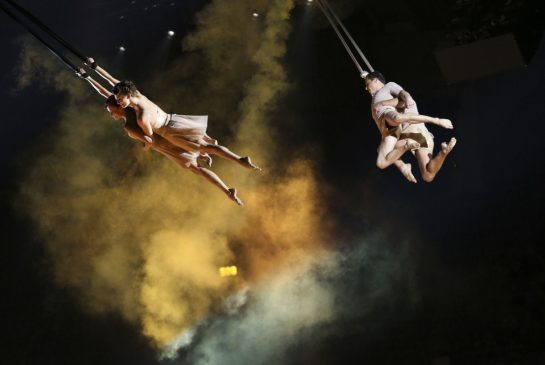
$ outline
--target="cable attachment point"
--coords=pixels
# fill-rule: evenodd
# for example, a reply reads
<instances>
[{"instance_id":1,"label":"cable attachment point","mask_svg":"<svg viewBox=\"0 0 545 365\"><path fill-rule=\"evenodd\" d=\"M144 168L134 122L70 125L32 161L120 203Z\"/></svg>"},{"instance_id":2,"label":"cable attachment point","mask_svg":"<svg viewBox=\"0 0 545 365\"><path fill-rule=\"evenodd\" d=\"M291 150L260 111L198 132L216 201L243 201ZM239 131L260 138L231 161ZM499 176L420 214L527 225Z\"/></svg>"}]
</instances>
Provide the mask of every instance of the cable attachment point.
<instances>
[{"instance_id":1,"label":"cable attachment point","mask_svg":"<svg viewBox=\"0 0 545 365\"><path fill-rule=\"evenodd\" d=\"M96 70L97 66L98 66L96 61L92 58L91 57L87 57L85 61L85 64L90 68L94 70Z\"/></svg>"},{"instance_id":2,"label":"cable attachment point","mask_svg":"<svg viewBox=\"0 0 545 365\"><path fill-rule=\"evenodd\" d=\"M83 79L87 79L89 77L89 73L88 75L83 68L80 68L75 71L75 72L77 76Z\"/></svg>"}]
</instances>

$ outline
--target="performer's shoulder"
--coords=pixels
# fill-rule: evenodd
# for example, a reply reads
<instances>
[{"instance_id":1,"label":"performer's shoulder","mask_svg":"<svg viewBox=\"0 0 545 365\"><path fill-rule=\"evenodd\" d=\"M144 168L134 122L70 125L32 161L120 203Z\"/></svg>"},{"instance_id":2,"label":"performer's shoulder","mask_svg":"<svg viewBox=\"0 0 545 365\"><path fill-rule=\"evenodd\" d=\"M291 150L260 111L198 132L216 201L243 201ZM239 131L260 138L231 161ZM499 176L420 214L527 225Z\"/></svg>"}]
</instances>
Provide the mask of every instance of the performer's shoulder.
<instances>
[{"instance_id":1,"label":"performer's shoulder","mask_svg":"<svg viewBox=\"0 0 545 365\"><path fill-rule=\"evenodd\" d=\"M392 88L392 87L399 88L403 88L399 84L393 81L390 81L385 84L385 86Z\"/></svg>"}]
</instances>

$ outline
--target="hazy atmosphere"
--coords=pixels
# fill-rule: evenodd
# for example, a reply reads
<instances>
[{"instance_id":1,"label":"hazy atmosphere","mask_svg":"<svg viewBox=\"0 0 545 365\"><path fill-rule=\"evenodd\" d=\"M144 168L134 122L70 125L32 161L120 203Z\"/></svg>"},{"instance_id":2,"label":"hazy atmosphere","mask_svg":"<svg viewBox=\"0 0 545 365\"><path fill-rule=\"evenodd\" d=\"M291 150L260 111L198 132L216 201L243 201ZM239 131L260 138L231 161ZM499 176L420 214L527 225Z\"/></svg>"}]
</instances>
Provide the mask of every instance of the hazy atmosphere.
<instances>
[{"instance_id":1,"label":"hazy atmosphere","mask_svg":"<svg viewBox=\"0 0 545 365\"><path fill-rule=\"evenodd\" d=\"M460 2L431 5L430 1L329 1L376 69L411 92L421 113L452 119L453 131L430 126L436 150L453 135L459 142L432 184L421 180L416 159L408 153L402 158L412 164L418 184L408 183L394 166L381 170L375 164L380 135L370 113L370 99L363 80L315 1L272 0L110 1L20 1L21 5L117 78L134 80L140 91L170 114L208 115L208 134L241 156L249 156L263 171L252 171L216 155L211 169L237 191L245 206L237 206L211 184L126 135L122 121L113 120L103 106L104 99L17 23L2 13L0 35L4 42L1 103L4 114L4 141L2 145L2 208L6 213L2 225L2 321L6 334L1 356L10 364L427 364L542 364L545 360L545 252L540 230L544 222L544 159L539 140L545 121L540 109L545 80L544 6L528 1L506 1L501 8L476 0L469 14ZM467 79L453 81L438 53L468 44L481 45L504 34L512 37L521 65L499 70L504 63L475 65ZM462 19L504 18L489 26ZM433 6L438 19L426 22L425 5ZM470 29L465 34L449 22L457 17ZM222 275L226 267L236 267L236 274Z\"/></svg>"}]
</instances>

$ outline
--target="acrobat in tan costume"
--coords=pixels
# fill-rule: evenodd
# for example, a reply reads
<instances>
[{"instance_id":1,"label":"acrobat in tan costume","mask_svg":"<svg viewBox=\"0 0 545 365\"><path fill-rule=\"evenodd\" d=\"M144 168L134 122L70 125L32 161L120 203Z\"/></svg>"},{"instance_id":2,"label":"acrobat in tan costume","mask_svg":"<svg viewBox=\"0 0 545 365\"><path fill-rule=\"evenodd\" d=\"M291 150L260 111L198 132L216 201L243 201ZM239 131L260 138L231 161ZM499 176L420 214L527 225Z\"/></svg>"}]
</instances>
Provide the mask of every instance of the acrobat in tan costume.
<instances>
[{"instance_id":1,"label":"acrobat in tan costume","mask_svg":"<svg viewBox=\"0 0 545 365\"><path fill-rule=\"evenodd\" d=\"M394 164L409 181L417 182L411 170L411 165L402 161L401 156L409 150L413 152L418 162L423 181L431 182L439 171L446 157L452 151L457 141L452 137L448 143L444 142L441 145L441 151L433 158L433 151L434 145L433 136L426 127L425 123L434 124L451 130L453 126L450 120L426 116L419 114L416 104L410 95L400 86L393 82L385 83L384 77L379 72L375 71L370 73L362 73L367 91L372 95L371 112L379 130L382 138L378 149L377 166L382 169Z\"/></svg>"}]
</instances>

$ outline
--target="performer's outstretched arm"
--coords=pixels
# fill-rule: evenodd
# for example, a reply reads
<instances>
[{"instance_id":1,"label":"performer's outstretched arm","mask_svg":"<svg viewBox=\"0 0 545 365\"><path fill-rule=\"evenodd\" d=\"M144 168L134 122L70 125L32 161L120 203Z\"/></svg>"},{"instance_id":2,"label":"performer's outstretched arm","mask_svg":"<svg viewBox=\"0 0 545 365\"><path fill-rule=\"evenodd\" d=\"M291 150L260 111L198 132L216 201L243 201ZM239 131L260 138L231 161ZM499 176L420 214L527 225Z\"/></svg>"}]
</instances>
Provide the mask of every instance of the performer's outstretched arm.
<instances>
[{"instance_id":1,"label":"performer's outstretched arm","mask_svg":"<svg viewBox=\"0 0 545 365\"><path fill-rule=\"evenodd\" d=\"M112 86L114 86L120 82L119 80L115 78L104 69L96 64L94 60L94 59L89 57L87 60L86 65L90 67L94 67L94 70Z\"/></svg>"},{"instance_id":2,"label":"performer's outstretched arm","mask_svg":"<svg viewBox=\"0 0 545 365\"><path fill-rule=\"evenodd\" d=\"M99 94L105 98L107 98L113 94L108 90L86 73L84 69L80 68L78 72L78 75L87 81Z\"/></svg>"}]
</instances>

